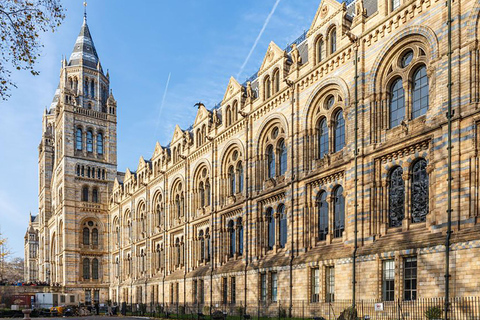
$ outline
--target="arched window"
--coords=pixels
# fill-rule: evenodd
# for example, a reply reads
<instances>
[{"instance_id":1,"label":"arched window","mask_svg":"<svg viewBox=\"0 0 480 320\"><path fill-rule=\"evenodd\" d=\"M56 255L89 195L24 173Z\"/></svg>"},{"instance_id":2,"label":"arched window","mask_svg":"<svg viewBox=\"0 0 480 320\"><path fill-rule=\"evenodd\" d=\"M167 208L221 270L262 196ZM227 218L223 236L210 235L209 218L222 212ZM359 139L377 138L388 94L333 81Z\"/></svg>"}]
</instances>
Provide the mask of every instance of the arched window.
<instances>
[{"instance_id":1,"label":"arched window","mask_svg":"<svg viewBox=\"0 0 480 320\"><path fill-rule=\"evenodd\" d=\"M201 146L202 142L201 135L201 130L199 129L197 129L196 139L197 147Z\"/></svg>"},{"instance_id":2,"label":"arched window","mask_svg":"<svg viewBox=\"0 0 480 320\"><path fill-rule=\"evenodd\" d=\"M243 167L241 162L240 161L237 165L238 181L238 192L243 192L244 175L243 171Z\"/></svg>"},{"instance_id":3,"label":"arched window","mask_svg":"<svg viewBox=\"0 0 480 320\"><path fill-rule=\"evenodd\" d=\"M235 167L231 166L230 165L228 173L229 177L230 194L233 195L236 193L236 180L234 168Z\"/></svg>"},{"instance_id":4,"label":"arched window","mask_svg":"<svg viewBox=\"0 0 480 320\"><path fill-rule=\"evenodd\" d=\"M427 170L427 163L425 159L420 159L414 163L412 169L411 202L412 206L411 211L412 221L413 223L424 222L426 221L426 216L428 213L429 188L429 184Z\"/></svg>"},{"instance_id":5,"label":"arched window","mask_svg":"<svg viewBox=\"0 0 480 320\"><path fill-rule=\"evenodd\" d=\"M85 185L82 189L82 201L86 201L84 202L88 201L88 187L86 186Z\"/></svg>"},{"instance_id":6,"label":"arched window","mask_svg":"<svg viewBox=\"0 0 480 320\"><path fill-rule=\"evenodd\" d=\"M345 145L345 121L343 115L343 111L341 110L339 111L338 111L335 117L335 126L334 147L334 152L337 152L343 149Z\"/></svg>"},{"instance_id":7,"label":"arched window","mask_svg":"<svg viewBox=\"0 0 480 320\"><path fill-rule=\"evenodd\" d=\"M336 44L337 37L336 33L336 29L334 28L330 33L330 52L331 54L335 52L336 52L337 47Z\"/></svg>"},{"instance_id":8,"label":"arched window","mask_svg":"<svg viewBox=\"0 0 480 320\"><path fill-rule=\"evenodd\" d=\"M103 155L103 135L102 133L98 133L97 136L97 152L99 155Z\"/></svg>"},{"instance_id":9,"label":"arched window","mask_svg":"<svg viewBox=\"0 0 480 320\"><path fill-rule=\"evenodd\" d=\"M140 257L141 255L141 267L140 265L141 272L145 272L145 253L143 249L141 251Z\"/></svg>"},{"instance_id":10,"label":"arched window","mask_svg":"<svg viewBox=\"0 0 480 320\"><path fill-rule=\"evenodd\" d=\"M86 142L86 146L87 152L93 152L93 134L91 130L88 130L87 133Z\"/></svg>"},{"instance_id":11,"label":"arched window","mask_svg":"<svg viewBox=\"0 0 480 320\"><path fill-rule=\"evenodd\" d=\"M84 84L84 96L87 97L89 96L89 90L88 79L85 79Z\"/></svg>"},{"instance_id":12,"label":"arched window","mask_svg":"<svg viewBox=\"0 0 480 320\"><path fill-rule=\"evenodd\" d=\"M319 159L322 159L329 151L329 142L327 121L324 117L319 123L318 128L318 141Z\"/></svg>"},{"instance_id":13,"label":"arched window","mask_svg":"<svg viewBox=\"0 0 480 320\"><path fill-rule=\"evenodd\" d=\"M94 203L98 203L98 189L94 188L96 189L93 189L92 194L92 200Z\"/></svg>"},{"instance_id":14,"label":"arched window","mask_svg":"<svg viewBox=\"0 0 480 320\"><path fill-rule=\"evenodd\" d=\"M92 279L97 280L99 279L99 262L97 258L94 258L92 261Z\"/></svg>"},{"instance_id":15,"label":"arched window","mask_svg":"<svg viewBox=\"0 0 480 320\"><path fill-rule=\"evenodd\" d=\"M230 220L228 224L228 229L230 245L229 256L232 257L235 255L236 247L236 239L235 234L234 221L232 220Z\"/></svg>"},{"instance_id":16,"label":"arched window","mask_svg":"<svg viewBox=\"0 0 480 320\"><path fill-rule=\"evenodd\" d=\"M81 151L83 147L82 136L82 130L81 128L77 128L76 135L76 150L77 150Z\"/></svg>"},{"instance_id":17,"label":"arched window","mask_svg":"<svg viewBox=\"0 0 480 320\"><path fill-rule=\"evenodd\" d=\"M345 229L345 203L343 193L343 188L340 186L335 190L334 195L334 236L335 238L339 238L343 236L343 233Z\"/></svg>"},{"instance_id":18,"label":"arched window","mask_svg":"<svg viewBox=\"0 0 480 320\"><path fill-rule=\"evenodd\" d=\"M237 221L238 242L238 253L239 255L243 255L243 227L242 218L239 218Z\"/></svg>"},{"instance_id":19,"label":"arched window","mask_svg":"<svg viewBox=\"0 0 480 320\"><path fill-rule=\"evenodd\" d=\"M227 126L230 126L232 123L232 113L230 107L230 106L227 107L226 118Z\"/></svg>"},{"instance_id":20,"label":"arched window","mask_svg":"<svg viewBox=\"0 0 480 320\"><path fill-rule=\"evenodd\" d=\"M390 128L396 127L404 120L405 114L405 103L403 83L401 78L397 78L392 84L390 88L390 108L389 112L390 120Z\"/></svg>"},{"instance_id":21,"label":"arched window","mask_svg":"<svg viewBox=\"0 0 480 320\"><path fill-rule=\"evenodd\" d=\"M317 63L321 62L323 59L323 51L324 43L323 39L319 39L317 42L316 50L317 58Z\"/></svg>"},{"instance_id":22,"label":"arched window","mask_svg":"<svg viewBox=\"0 0 480 320\"><path fill-rule=\"evenodd\" d=\"M207 206L210 206L211 204L210 188L210 184L208 178L205 185L206 199Z\"/></svg>"},{"instance_id":23,"label":"arched window","mask_svg":"<svg viewBox=\"0 0 480 320\"><path fill-rule=\"evenodd\" d=\"M199 187L199 194L200 206L201 208L205 207L205 191L204 187L203 182L200 182Z\"/></svg>"},{"instance_id":24,"label":"arched window","mask_svg":"<svg viewBox=\"0 0 480 320\"><path fill-rule=\"evenodd\" d=\"M116 228L116 233L117 247L121 246L120 245L120 230L118 226Z\"/></svg>"},{"instance_id":25,"label":"arched window","mask_svg":"<svg viewBox=\"0 0 480 320\"><path fill-rule=\"evenodd\" d=\"M427 74L426 67L423 65L415 71L413 78L412 101L412 120L422 115L426 114L428 108L429 102L429 87Z\"/></svg>"},{"instance_id":26,"label":"arched window","mask_svg":"<svg viewBox=\"0 0 480 320\"><path fill-rule=\"evenodd\" d=\"M232 121L235 122L238 120L238 103L236 100L233 105L232 112Z\"/></svg>"},{"instance_id":27,"label":"arched window","mask_svg":"<svg viewBox=\"0 0 480 320\"><path fill-rule=\"evenodd\" d=\"M93 80L92 80L90 84L91 85L90 92L91 97L94 98L95 96L95 84Z\"/></svg>"},{"instance_id":28,"label":"arched window","mask_svg":"<svg viewBox=\"0 0 480 320\"><path fill-rule=\"evenodd\" d=\"M206 125L203 125L202 128L202 143L205 143L207 138Z\"/></svg>"},{"instance_id":29,"label":"arched window","mask_svg":"<svg viewBox=\"0 0 480 320\"><path fill-rule=\"evenodd\" d=\"M318 224L318 241L322 241L326 240L327 235L329 231L329 226L328 228L329 223L328 218L328 208L327 195L325 191L321 191L317 196L316 202L317 206Z\"/></svg>"},{"instance_id":30,"label":"arched window","mask_svg":"<svg viewBox=\"0 0 480 320\"><path fill-rule=\"evenodd\" d=\"M180 258L181 254L180 247L180 241L178 237L176 240L176 245L175 243L176 249L176 265L179 266L180 266Z\"/></svg>"},{"instance_id":31,"label":"arched window","mask_svg":"<svg viewBox=\"0 0 480 320\"><path fill-rule=\"evenodd\" d=\"M200 255L199 260L202 261L205 259L205 246L204 231L202 230L201 229L199 233L200 247Z\"/></svg>"},{"instance_id":32,"label":"arched window","mask_svg":"<svg viewBox=\"0 0 480 320\"><path fill-rule=\"evenodd\" d=\"M280 175L284 175L286 173L287 169L287 149L285 145L285 141L283 139L279 141L278 147L279 157L279 161Z\"/></svg>"},{"instance_id":33,"label":"arched window","mask_svg":"<svg viewBox=\"0 0 480 320\"><path fill-rule=\"evenodd\" d=\"M206 260L207 262L210 261L210 255L211 241L209 232L209 228L207 228L206 231L205 235L206 241Z\"/></svg>"},{"instance_id":34,"label":"arched window","mask_svg":"<svg viewBox=\"0 0 480 320\"><path fill-rule=\"evenodd\" d=\"M285 212L285 207L282 203L278 208L278 212L280 219L279 223L280 235L280 247L283 248L285 247L287 240L287 216Z\"/></svg>"},{"instance_id":35,"label":"arched window","mask_svg":"<svg viewBox=\"0 0 480 320\"><path fill-rule=\"evenodd\" d=\"M175 199L176 213L177 218L179 218L181 214L181 210L180 197L179 195L176 195Z\"/></svg>"},{"instance_id":36,"label":"arched window","mask_svg":"<svg viewBox=\"0 0 480 320\"><path fill-rule=\"evenodd\" d=\"M133 236L132 231L132 225L131 221L128 221L127 226L127 230L129 239L132 240L133 237L131 236Z\"/></svg>"},{"instance_id":37,"label":"arched window","mask_svg":"<svg viewBox=\"0 0 480 320\"><path fill-rule=\"evenodd\" d=\"M403 171L401 167L397 167L392 170L390 174L389 193L389 227L400 227L405 216L404 212L404 208L405 188L404 181L402 177Z\"/></svg>"},{"instance_id":38,"label":"arched window","mask_svg":"<svg viewBox=\"0 0 480 320\"><path fill-rule=\"evenodd\" d=\"M83 230L83 245L89 245L90 243L90 232L89 228L85 227Z\"/></svg>"},{"instance_id":39,"label":"arched window","mask_svg":"<svg viewBox=\"0 0 480 320\"><path fill-rule=\"evenodd\" d=\"M267 156L267 164L268 174L268 178L274 178L275 176L275 155L274 150L272 145L269 145L267 148L266 152Z\"/></svg>"},{"instance_id":40,"label":"arched window","mask_svg":"<svg viewBox=\"0 0 480 320\"><path fill-rule=\"evenodd\" d=\"M264 85L265 99L269 99L271 95L271 81L269 76L267 76L264 81Z\"/></svg>"},{"instance_id":41,"label":"arched window","mask_svg":"<svg viewBox=\"0 0 480 320\"><path fill-rule=\"evenodd\" d=\"M96 228L95 227L92 231L92 244L94 245L98 245L99 243L99 238L98 229Z\"/></svg>"},{"instance_id":42,"label":"arched window","mask_svg":"<svg viewBox=\"0 0 480 320\"><path fill-rule=\"evenodd\" d=\"M272 208L268 208L266 214L266 218L268 225L268 243L267 248L268 250L272 250L274 248L275 244L275 218L273 214L273 210Z\"/></svg>"},{"instance_id":43,"label":"arched window","mask_svg":"<svg viewBox=\"0 0 480 320\"><path fill-rule=\"evenodd\" d=\"M273 91L274 93L278 93L280 89L280 73L278 69L276 69L273 75Z\"/></svg>"},{"instance_id":44,"label":"arched window","mask_svg":"<svg viewBox=\"0 0 480 320\"><path fill-rule=\"evenodd\" d=\"M86 280L90 279L90 260L88 258L84 258L83 261L83 279Z\"/></svg>"},{"instance_id":45,"label":"arched window","mask_svg":"<svg viewBox=\"0 0 480 320\"><path fill-rule=\"evenodd\" d=\"M161 205L159 204L157 204L156 209L156 213L158 221L157 225L159 225L157 226L163 225L163 213L161 207ZM159 201L161 201L160 199Z\"/></svg>"},{"instance_id":46,"label":"arched window","mask_svg":"<svg viewBox=\"0 0 480 320\"><path fill-rule=\"evenodd\" d=\"M76 170L76 175L79 176L80 176L80 167L81 166L77 165Z\"/></svg>"}]
</instances>

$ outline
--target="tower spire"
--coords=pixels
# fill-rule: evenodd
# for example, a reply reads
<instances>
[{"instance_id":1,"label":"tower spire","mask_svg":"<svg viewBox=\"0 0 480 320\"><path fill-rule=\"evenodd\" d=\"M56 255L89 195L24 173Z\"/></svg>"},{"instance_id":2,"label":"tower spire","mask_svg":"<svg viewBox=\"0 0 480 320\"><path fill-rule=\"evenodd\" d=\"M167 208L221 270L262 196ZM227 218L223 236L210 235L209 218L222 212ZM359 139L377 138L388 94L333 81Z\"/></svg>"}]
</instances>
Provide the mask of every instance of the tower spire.
<instances>
[{"instance_id":1,"label":"tower spire","mask_svg":"<svg viewBox=\"0 0 480 320\"><path fill-rule=\"evenodd\" d=\"M86 22L87 18L87 1L85 1L83 2L84 8L84 22Z\"/></svg>"}]
</instances>

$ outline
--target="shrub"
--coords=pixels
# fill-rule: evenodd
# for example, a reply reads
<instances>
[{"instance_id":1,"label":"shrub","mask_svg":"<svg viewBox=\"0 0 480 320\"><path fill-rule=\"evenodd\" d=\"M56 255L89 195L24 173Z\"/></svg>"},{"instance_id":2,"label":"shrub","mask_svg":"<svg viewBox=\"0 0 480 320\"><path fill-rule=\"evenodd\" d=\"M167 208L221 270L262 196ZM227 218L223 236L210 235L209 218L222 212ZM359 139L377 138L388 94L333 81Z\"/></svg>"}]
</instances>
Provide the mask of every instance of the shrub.
<instances>
[{"instance_id":1,"label":"shrub","mask_svg":"<svg viewBox=\"0 0 480 320\"><path fill-rule=\"evenodd\" d=\"M178 312L180 315L184 315L185 313L185 306L179 306L178 308Z\"/></svg>"},{"instance_id":2,"label":"shrub","mask_svg":"<svg viewBox=\"0 0 480 320\"><path fill-rule=\"evenodd\" d=\"M244 308L241 306L237 306L236 309L236 314L240 316L241 317L243 317L244 313Z\"/></svg>"},{"instance_id":3,"label":"shrub","mask_svg":"<svg viewBox=\"0 0 480 320\"><path fill-rule=\"evenodd\" d=\"M436 306L428 308L425 312L425 317L430 320L437 319L441 319L442 317L442 310L440 307Z\"/></svg>"},{"instance_id":4,"label":"shrub","mask_svg":"<svg viewBox=\"0 0 480 320\"><path fill-rule=\"evenodd\" d=\"M351 307L347 307L344 311L343 310L338 319L339 320L356 320L357 318L357 313L356 308Z\"/></svg>"},{"instance_id":5,"label":"shrub","mask_svg":"<svg viewBox=\"0 0 480 320\"><path fill-rule=\"evenodd\" d=\"M210 314L210 307L206 305L203 307L203 314L207 315Z\"/></svg>"}]
</instances>

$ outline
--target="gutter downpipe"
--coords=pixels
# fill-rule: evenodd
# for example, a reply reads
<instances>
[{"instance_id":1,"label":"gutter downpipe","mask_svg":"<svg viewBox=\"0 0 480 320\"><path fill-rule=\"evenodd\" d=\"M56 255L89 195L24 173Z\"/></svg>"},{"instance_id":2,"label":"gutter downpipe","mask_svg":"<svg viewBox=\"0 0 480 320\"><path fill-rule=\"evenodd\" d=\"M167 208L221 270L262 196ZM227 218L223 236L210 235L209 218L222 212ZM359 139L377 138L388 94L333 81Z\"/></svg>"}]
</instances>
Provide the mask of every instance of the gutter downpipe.
<instances>
[{"instance_id":1,"label":"gutter downpipe","mask_svg":"<svg viewBox=\"0 0 480 320\"><path fill-rule=\"evenodd\" d=\"M355 105L354 122L354 191L354 249L352 255L352 308L355 309L356 307L356 259L358 247L358 152L359 154L358 145L358 47L359 49L358 37L350 32L348 32L347 35L354 47L355 51L355 59L354 63L355 67L354 90Z\"/></svg>"},{"instance_id":2,"label":"gutter downpipe","mask_svg":"<svg viewBox=\"0 0 480 320\"><path fill-rule=\"evenodd\" d=\"M452 230L451 231L452 217L452 120L453 116L452 105L452 21L452 0L447 0L448 14L448 20L447 22L448 30L448 105L447 117L448 123L448 190L447 227L445 247L445 298L444 319L448 320L450 291L449 290L450 272L449 268L450 254L450 241Z\"/></svg>"},{"instance_id":3,"label":"gutter downpipe","mask_svg":"<svg viewBox=\"0 0 480 320\"><path fill-rule=\"evenodd\" d=\"M295 125L294 121L295 109L295 82L289 79L285 79L285 83L292 89L291 109L291 121L292 125L290 137L291 137L291 176L291 202L292 206L291 213L291 251L289 265L289 283L290 289L289 296L290 300L289 311L289 317L292 318L293 304L293 270L294 248L294 213L295 209L294 194L295 184L294 184L296 177L295 177L294 154L294 149L295 141L294 143L295 134L294 136Z\"/></svg>"},{"instance_id":4,"label":"gutter downpipe","mask_svg":"<svg viewBox=\"0 0 480 320\"><path fill-rule=\"evenodd\" d=\"M352 291L353 309L357 308L356 307L356 259L358 247L358 151L359 153L358 146L358 43L354 43L355 49L355 115L354 126L355 124L354 133L354 148L355 146L354 155L354 164L355 168L354 175L354 180L355 185L354 192L354 249L353 253L352 284Z\"/></svg>"},{"instance_id":5,"label":"gutter downpipe","mask_svg":"<svg viewBox=\"0 0 480 320\"><path fill-rule=\"evenodd\" d=\"M244 227L245 237L244 235L245 243L245 257L244 280L244 315L248 314L247 313L247 281L248 279L247 272L249 261L249 243L248 245L249 234L248 229L249 231L248 223L249 225L249 207L250 203L249 182L249 142L249 128L250 124L249 117L249 113L239 112L245 118L246 124L246 133L245 168L245 182L244 186L245 190L245 196L246 202Z\"/></svg>"}]
</instances>

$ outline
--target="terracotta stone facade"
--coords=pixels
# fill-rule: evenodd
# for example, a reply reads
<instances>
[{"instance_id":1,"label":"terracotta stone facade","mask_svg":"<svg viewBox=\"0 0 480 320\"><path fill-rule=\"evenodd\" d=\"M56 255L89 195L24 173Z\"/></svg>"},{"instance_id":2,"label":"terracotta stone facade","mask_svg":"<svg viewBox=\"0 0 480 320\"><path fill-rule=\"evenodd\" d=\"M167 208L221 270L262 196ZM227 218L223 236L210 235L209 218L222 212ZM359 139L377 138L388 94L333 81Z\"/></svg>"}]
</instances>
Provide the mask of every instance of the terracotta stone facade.
<instances>
[{"instance_id":1,"label":"terracotta stone facade","mask_svg":"<svg viewBox=\"0 0 480 320\"><path fill-rule=\"evenodd\" d=\"M200 103L194 124L186 131L177 126L169 146L156 145L152 159L140 158L136 171L116 172L116 103L111 95L107 101L98 96L89 110L82 90L75 95L78 105L67 103L69 75L84 77L91 74L108 89L108 75L104 76L99 61L96 68L63 65L58 99L44 118L45 131L40 150L39 276L78 293L83 302L98 289L100 300L133 303L230 303L238 305L281 302L288 303L351 299L355 209L355 134L355 52L358 51L358 217L357 299L406 300L443 296L447 190L447 9L443 1L357 1L347 5L331 0L323 0L308 32L285 50L271 42L259 72L242 85L232 76L220 105L210 110ZM477 0L453 1L453 168L453 232L451 250L451 296L479 296L480 252L478 126L480 100L478 26L480 6ZM105 155L75 150L75 130L80 126L105 134ZM76 175L77 165L106 169L106 177L99 179ZM99 202L82 201L82 187L98 188ZM83 260L88 258L91 278L94 258L98 261L98 279L86 279ZM90 244L84 245L84 228L89 228ZM93 229L97 229L97 245L92 244Z\"/></svg>"}]
</instances>

